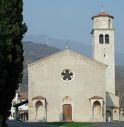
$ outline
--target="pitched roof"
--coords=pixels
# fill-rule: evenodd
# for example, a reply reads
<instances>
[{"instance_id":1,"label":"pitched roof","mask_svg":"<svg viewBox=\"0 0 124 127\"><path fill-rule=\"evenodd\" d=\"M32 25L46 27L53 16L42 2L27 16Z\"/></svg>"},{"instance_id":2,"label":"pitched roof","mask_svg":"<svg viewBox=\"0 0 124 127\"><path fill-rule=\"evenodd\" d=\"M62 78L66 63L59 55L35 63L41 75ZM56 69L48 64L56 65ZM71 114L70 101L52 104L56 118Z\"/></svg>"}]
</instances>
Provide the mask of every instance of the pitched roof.
<instances>
[{"instance_id":1,"label":"pitched roof","mask_svg":"<svg viewBox=\"0 0 124 127\"><path fill-rule=\"evenodd\" d=\"M97 17L109 17L113 19L114 17L111 15L105 12L100 12L98 13L94 16L91 18L93 19Z\"/></svg>"},{"instance_id":2,"label":"pitched roof","mask_svg":"<svg viewBox=\"0 0 124 127\"><path fill-rule=\"evenodd\" d=\"M37 100L42 99L47 99L45 97L41 96L37 96L31 99L34 100L36 100L39 99Z\"/></svg>"},{"instance_id":3,"label":"pitched roof","mask_svg":"<svg viewBox=\"0 0 124 127\"><path fill-rule=\"evenodd\" d=\"M77 59L79 59L86 63L87 63L97 68L103 69L107 69L106 68L108 65L102 63L92 58L90 58L86 56L74 51L70 49L66 49L62 50L58 52L48 56L44 58L32 63L27 65L29 69L30 66L30 70L31 69L35 68L43 64L45 64L53 61L54 60L63 56L65 56L69 54L71 56Z\"/></svg>"},{"instance_id":4,"label":"pitched roof","mask_svg":"<svg viewBox=\"0 0 124 127\"><path fill-rule=\"evenodd\" d=\"M94 96L89 99L103 99L103 97L99 96Z\"/></svg>"}]
</instances>

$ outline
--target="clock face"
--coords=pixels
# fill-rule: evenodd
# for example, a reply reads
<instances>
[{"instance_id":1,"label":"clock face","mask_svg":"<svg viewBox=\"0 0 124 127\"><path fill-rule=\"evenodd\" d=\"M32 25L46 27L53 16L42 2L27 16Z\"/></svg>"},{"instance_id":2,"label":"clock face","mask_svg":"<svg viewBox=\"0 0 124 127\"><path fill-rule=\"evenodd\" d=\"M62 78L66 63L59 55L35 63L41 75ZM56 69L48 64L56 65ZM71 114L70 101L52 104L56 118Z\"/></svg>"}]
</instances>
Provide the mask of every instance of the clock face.
<instances>
[{"instance_id":1,"label":"clock face","mask_svg":"<svg viewBox=\"0 0 124 127\"><path fill-rule=\"evenodd\" d=\"M61 76L64 81L68 81L72 80L73 76L74 75L70 69L65 69L61 72Z\"/></svg>"}]
</instances>

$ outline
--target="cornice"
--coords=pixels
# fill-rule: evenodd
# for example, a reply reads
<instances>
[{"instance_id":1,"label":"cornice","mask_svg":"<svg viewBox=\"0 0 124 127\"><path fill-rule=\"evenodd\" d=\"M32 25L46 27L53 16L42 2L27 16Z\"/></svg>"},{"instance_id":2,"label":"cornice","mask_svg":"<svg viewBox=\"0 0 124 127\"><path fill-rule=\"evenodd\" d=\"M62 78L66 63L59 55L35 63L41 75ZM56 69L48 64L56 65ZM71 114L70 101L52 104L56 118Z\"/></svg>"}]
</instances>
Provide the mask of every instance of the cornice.
<instances>
[{"instance_id":1,"label":"cornice","mask_svg":"<svg viewBox=\"0 0 124 127\"><path fill-rule=\"evenodd\" d=\"M95 59L87 57L87 56L81 54L70 49L65 49L63 50L58 52L46 57L39 60L28 65L27 66L29 70L35 69L38 68L38 67L48 63L50 63L56 59L57 59L64 56L69 55L77 59L82 60L82 61L95 67L101 69L107 69L105 68L109 65L107 65L95 60Z\"/></svg>"},{"instance_id":2,"label":"cornice","mask_svg":"<svg viewBox=\"0 0 124 127\"><path fill-rule=\"evenodd\" d=\"M95 28L91 30L91 34L93 34L95 30L102 31L110 30L111 31L115 31L115 29L113 28L109 29L105 28Z\"/></svg>"}]
</instances>

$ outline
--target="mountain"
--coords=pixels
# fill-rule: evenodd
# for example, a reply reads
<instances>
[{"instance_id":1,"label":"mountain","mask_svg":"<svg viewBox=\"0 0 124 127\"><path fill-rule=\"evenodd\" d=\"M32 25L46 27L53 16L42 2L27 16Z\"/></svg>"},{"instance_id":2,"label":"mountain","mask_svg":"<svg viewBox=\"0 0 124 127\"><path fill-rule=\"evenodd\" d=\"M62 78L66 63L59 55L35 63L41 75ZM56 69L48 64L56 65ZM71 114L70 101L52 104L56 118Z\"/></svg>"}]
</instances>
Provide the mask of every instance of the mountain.
<instances>
[{"instance_id":1,"label":"mountain","mask_svg":"<svg viewBox=\"0 0 124 127\"><path fill-rule=\"evenodd\" d=\"M67 47L74 50L82 53L88 55L86 56L91 56L91 46L87 44L76 41L66 40L62 40L50 37L44 34L40 35L31 35L25 36L24 41L32 41L36 43L46 44L50 46L57 47L55 48L63 49Z\"/></svg>"},{"instance_id":2,"label":"mountain","mask_svg":"<svg viewBox=\"0 0 124 127\"><path fill-rule=\"evenodd\" d=\"M116 84L116 92L118 96L119 96L121 101L120 104L123 108L124 106L124 66L116 66L115 70Z\"/></svg>"},{"instance_id":3,"label":"mountain","mask_svg":"<svg viewBox=\"0 0 124 127\"><path fill-rule=\"evenodd\" d=\"M57 52L60 51L60 50L54 47L46 45L47 44L38 44L31 42L27 41L26 43L24 40L23 44L24 52L24 63L23 78L22 83L20 87L21 87L21 90L27 90L28 88L27 89L28 85L28 78L27 65L42 58Z\"/></svg>"},{"instance_id":4,"label":"mountain","mask_svg":"<svg viewBox=\"0 0 124 127\"><path fill-rule=\"evenodd\" d=\"M24 54L24 65L26 65L32 62L42 58L43 57L44 57L59 51L59 49L51 46L49 46L45 44L38 44L31 42L23 42Z\"/></svg>"},{"instance_id":5,"label":"mountain","mask_svg":"<svg viewBox=\"0 0 124 127\"><path fill-rule=\"evenodd\" d=\"M24 41L32 41L36 43L40 43L49 45L57 48L62 49L66 48L67 46L72 49L79 52L91 57L92 55L91 56L92 52L92 47L90 43L89 42L87 43L80 42L76 41L66 40L62 40L50 37L44 34L40 34L42 35L29 35L25 36ZM116 65L122 65L120 66L124 65L124 59L121 58L124 58L124 52L123 50L119 50L119 46L117 44L116 48L117 47L115 51L115 57L116 55L115 59Z\"/></svg>"}]
</instances>

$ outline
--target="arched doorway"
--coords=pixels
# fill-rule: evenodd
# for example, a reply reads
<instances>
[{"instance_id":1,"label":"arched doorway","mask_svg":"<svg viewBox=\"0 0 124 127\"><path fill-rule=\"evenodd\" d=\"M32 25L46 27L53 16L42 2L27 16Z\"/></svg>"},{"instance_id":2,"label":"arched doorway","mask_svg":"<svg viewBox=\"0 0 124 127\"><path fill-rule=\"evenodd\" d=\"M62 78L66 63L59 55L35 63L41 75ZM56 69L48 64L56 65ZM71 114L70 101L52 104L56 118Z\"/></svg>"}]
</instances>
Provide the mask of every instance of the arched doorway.
<instances>
[{"instance_id":1,"label":"arched doorway","mask_svg":"<svg viewBox=\"0 0 124 127\"><path fill-rule=\"evenodd\" d=\"M95 101L93 104L93 115L95 121L96 119L96 121L101 119L101 105L99 101Z\"/></svg>"},{"instance_id":2,"label":"arched doorway","mask_svg":"<svg viewBox=\"0 0 124 127\"><path fill-rule=\"evenodd\" d=\"M72 108L71 104L64 104L63 107L63 120L66 121L72 121Z\"/></svg>"},{"instance_id":3,"label":"arched doorway","mask_svg":"<svg viewBox=\"0 0 124 127\"><path fill-rule=\"evenodd\" d=\"M112 115L111 111L106 111L106 120L107 122L111 122L112 120Z\"/></svg>"},{"instance_id":4,"label":"arched doorway","mask_svg":"<svg viewBox=\"0 0 124 127\"><path fill-rule=\"evenodd\" d=\"M44 119L44 110L43 103L41 101L37 101L35 105L36 111L36 120L41 121L45 120Z\"/></svg>"}]
</instances>

